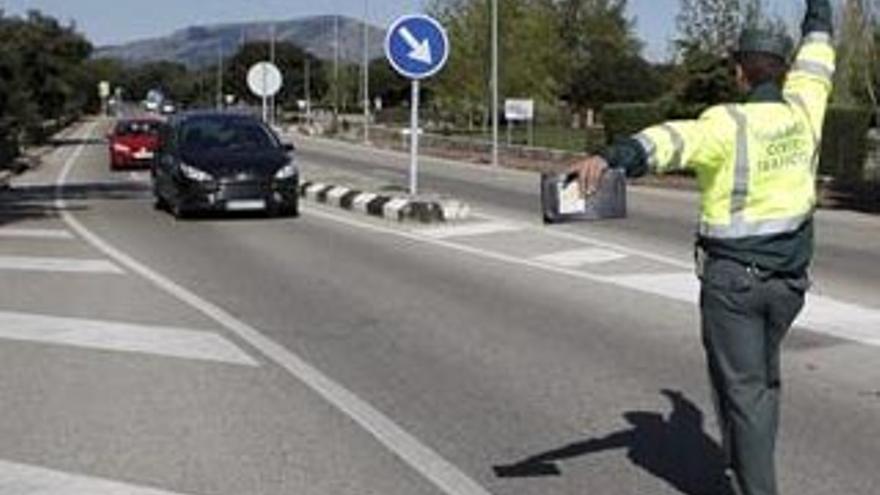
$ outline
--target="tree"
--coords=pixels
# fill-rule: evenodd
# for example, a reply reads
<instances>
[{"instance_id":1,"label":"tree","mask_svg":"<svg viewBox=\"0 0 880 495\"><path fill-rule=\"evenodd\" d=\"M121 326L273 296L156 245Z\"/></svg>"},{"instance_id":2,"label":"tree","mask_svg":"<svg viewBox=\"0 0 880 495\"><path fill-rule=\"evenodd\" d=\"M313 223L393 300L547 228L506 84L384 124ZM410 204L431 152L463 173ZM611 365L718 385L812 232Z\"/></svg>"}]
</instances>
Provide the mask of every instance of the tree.
<instances>
[{"instance_id":1,"label":"tree","mask_svg":"<svg viewBox=\"0 0 880 495\"><path fill-rule=\"evenodd\" d=\"M649 100L658 97L664 90L663 84L656 71L639 55L643 44L635 37L633 21L626 16L627 0L563 0L558 3L558 14L564 35L562 42L569 60L565 78L563 97L576 110L580 111L601 106L606 103Z\"/></svg>"},{"instance_id":2,"label":"tree","mask_svg":"<svg viewBox=\"0 0 880 495\"><path fill-rule=\"evenodd\" d=\"M504 0L499 3L499 91L502 97L524 97L555 106L561 99L578 111L615 101L651 99L661 93L662 87L649 64L639 56L641 45L633 33L633 22L626 18L626 0ZM435 0L430 10L446 25L452 41L452 51L448 66L430 86L435 92L438 106L458 115L467 115L469 123L482 114L482 122L488 122L491 49L490 0Z\"/></svg>"},{"instance_id":3,"label":"tree","mask_svg":"<svg viewBox=\"0 0 880 495\"><path fill-rule=\"evenodd\" d=\"M787 30L784 20L768 15L762 0L680 0L680 11L676 19L679 33L676 42L681 63L676 92L676 98L682 106L677 112L690 113L705 106L735 99L738 93L734 76L728 56L743 29L748 27L783 32Z\"/></svg>"},{"instance_id":4,"label":"tree","mask_svg":"<svg viewBox=\"0 0 880 495\"><path fill-rule=\"evenodd\" d=\"M872 104L876 106L878 101L877 87L879 67L876 42L877 32L876 18L872 16L872 6L868 0L845 0L840 26L837 69L835 83L834 100L850 104Z\"/></svg>"},{"instance_id":5,"label":"tree","mask_svg":"<svg viewBox=\"0 0 880 495\"><path fill-rule=\"evenodd\" d=\"M559 34L560 28L555 2L551 0L504 0L499 3L499 92L502 98L509 97L531 98L543 102L556 103L562 86L562 63L563 49ZM434 92L436 106L454 116L465 116L468 123L480 121L484 124L488 123L491 109L490 93L491 65L491 0L440 0L434 2L431 10L447 27L451 40L452 50L447 68L428 86Z\"/></svg>"},{"instance_id":6,"label":"tree","mask_svg":"<svg viewBox=\"0 0 880 495\"><path fill-rule=\"evenodd\" d=\"M6 133L16 139L23 135L32 140L41 138L44 121L54 120L81 112L85 106L90 92L97 89L87 86L87 74L82 66L92 51L91 44L77 32L74 25L63 26L57 20L32 10L25 18L0 16L0 75L0 125L6 127Z\"/></svg>"},{"instance_id":7,"label":"tree","mask_svg":"<svg viewBox=\"0 0 880 495\"><path fill-rule=\"evenodd\" d=\"M275 44L275 64L279 67L284 79L284 85L275 99L279 107L296 108L297 101L304 98L306 60L310 66L310 91L313 99L319 98L327 92L327 82L323 75L322 62L295 45L287 42L283 42ZM269 43L264 41L245 43L236 54L225 64L224 77L225 92L234 94L241 100L254 104L260 104L259 99L251 93L247 86L246 80L249 69L255 64L269 59L270 49Z\"/></svg>"}]
</instances>

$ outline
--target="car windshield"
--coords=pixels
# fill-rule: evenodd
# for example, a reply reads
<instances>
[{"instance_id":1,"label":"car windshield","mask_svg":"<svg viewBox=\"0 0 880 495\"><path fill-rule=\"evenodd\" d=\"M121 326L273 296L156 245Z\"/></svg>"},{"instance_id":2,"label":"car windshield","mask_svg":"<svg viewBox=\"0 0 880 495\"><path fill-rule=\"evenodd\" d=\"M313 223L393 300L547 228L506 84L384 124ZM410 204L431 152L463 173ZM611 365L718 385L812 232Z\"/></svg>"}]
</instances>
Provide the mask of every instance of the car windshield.
<instances>
[{"instance_id":1,"label":"car windshield","mask_svg":"<svg viewBox=\"0 0 880 495\"><path fill-rule=\"evenodd\" d=\"M258 149L277 148L277 142L261 124L247 119L211 119L195 119L188 121L182 126L181 135L182 148L196 150L225 149Z\"/></svg>"},{"instance_id":2,"label":"car windshield","mask_svg":"<svg viewBox=\"0 0 880 495\"><path fill-rule=\"evenodd\" d=\"M157 134L159 129L159 123L151 121L126 121L118 124L115 131L115 134L120 136L149 134L152 135Z\"/></svg>"}]
</instances>

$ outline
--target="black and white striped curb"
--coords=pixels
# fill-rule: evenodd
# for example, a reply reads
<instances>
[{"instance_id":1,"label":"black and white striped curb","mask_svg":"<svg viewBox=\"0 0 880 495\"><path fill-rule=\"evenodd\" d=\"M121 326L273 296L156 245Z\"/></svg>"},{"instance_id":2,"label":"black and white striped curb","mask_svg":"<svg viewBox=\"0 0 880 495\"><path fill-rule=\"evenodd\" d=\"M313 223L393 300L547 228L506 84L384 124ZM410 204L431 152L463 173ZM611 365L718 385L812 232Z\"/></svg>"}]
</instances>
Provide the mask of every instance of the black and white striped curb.
<instances>
[{"instance_id":1,"label":"black and white striped curb","mask_svg":"<svg viewBox=\"0 0 880 495\"><path fill-rule=\"evenodd\" d=\"M399 195L379 194L352 189L342 186L313 182L303 182L300 186L300 196L309 200L376 217L399 221L412 220L426 223L465 220L471 212L468 205L458 200L448 199L414 198Z\"/></svg>"}]
</instances>

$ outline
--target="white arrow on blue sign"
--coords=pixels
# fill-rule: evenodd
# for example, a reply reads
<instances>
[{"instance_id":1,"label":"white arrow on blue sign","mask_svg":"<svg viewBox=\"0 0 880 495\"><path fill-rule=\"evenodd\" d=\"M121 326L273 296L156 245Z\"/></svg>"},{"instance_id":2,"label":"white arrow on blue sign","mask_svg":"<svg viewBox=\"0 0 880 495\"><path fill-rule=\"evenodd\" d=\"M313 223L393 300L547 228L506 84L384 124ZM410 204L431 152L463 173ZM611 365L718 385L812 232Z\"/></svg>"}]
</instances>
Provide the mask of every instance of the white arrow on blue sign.
<instances>
[{"instance_id":1,"label":"white arrow on blue sign","mask_svg":"<svg viewBox=\"0 0 880 495\"><path fill-rule=\"evenodd\" d=\"M392 24L387 33L385 43L386 56L395 70L405 77L416 80L429 77L437 73L446 63L449 53L449 41L445 30L436 19L424 15L407 15L399 18Z\"/></svg>"}]
</instances>

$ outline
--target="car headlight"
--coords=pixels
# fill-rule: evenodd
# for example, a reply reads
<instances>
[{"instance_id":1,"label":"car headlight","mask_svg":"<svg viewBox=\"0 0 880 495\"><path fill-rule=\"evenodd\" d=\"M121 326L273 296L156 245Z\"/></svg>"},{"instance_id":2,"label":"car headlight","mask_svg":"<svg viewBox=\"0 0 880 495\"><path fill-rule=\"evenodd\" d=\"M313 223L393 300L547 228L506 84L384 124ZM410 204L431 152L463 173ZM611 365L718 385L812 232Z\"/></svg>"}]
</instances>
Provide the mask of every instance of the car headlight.
<instances>
[{"instance_id":1,"label":"car headlight","mask_svg":"<svg viewBox=\"0 0 880 495\"><path fill-rule=\"evenodd\" d=\"M275 179L284 180L289 179L297 175L298 169L294 163L289 163L277 171L275 175Z\"/></svg>"},{"instance_id":2,"label":"car headlight","mask_svg":"<svg viewBox=\"0 0 880 495\"><path fill-rule=\"evenodd\" d=\"M132 149L128 146L124 144L120 143L115 143L112 145L113 151L121 153L130 153Z\"/></svg>"},{"instance_id":3,"label":"car headlight","mask_svg":"<svg viewBox=\"0 0 880 495\"><path fill-rule=\"evenodd\" d=\"M213 177L209 174L197 168L188 165L180 162L180 169L185 178L198 182L205 182L212 181Z\"/></svg>"}]
</instances>

